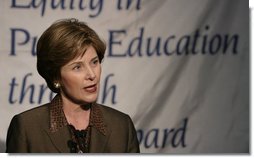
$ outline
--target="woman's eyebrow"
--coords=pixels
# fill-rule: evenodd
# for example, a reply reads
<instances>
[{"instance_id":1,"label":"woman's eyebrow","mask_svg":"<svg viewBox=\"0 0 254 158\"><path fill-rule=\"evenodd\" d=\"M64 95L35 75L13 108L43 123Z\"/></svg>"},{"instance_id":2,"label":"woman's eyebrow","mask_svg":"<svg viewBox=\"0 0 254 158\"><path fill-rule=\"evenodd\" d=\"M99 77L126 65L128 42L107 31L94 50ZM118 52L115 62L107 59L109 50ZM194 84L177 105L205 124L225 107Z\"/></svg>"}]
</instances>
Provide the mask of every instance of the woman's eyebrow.
<instances>
[{"instance_id":1,"label":"woman's eyebrow","mask_svg":"<svg viewBox=\"0 0 254 158\"><path fill-rule=\"evenodd\" d=\"M78 64L82 64L82 61L75 61L71 63L66 66L72 66Z\"/></svg>"},{"instance_id":2,"label":"woman's eyebrow","mask_svg":"<svg viewBox=\"0 0 254 158\"><path fill-rule=\"evenodd\" d=\"M73 62L69 64L67 65L70 66L77 64L82 64L84 62L82 60L78 60ZM98 56L96 56L94 57L89 61L93 61L98 59Z\"/></svg>"},{"instance_id":3,"label":"woman's eyebrow","mask_svg":"<svg viewBox=\"0 0 254 158\"><path fill-rule=\"evenodd\" d=\"M91 61L98 59L98 56L96 56L92 58Z\"/></svg>"}]
</instances>

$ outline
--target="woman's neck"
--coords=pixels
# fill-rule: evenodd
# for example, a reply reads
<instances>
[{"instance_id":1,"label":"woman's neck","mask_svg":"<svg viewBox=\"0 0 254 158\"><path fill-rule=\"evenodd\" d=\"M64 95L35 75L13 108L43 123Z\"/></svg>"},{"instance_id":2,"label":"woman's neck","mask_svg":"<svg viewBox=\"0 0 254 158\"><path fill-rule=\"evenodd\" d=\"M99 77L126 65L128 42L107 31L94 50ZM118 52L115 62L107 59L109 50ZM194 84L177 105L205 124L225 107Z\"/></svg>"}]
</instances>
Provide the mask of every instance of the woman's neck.
<instances>
[{"instance_id":1,"label":"woman's neck","mask_svg":"<svg viewBox=\"0 0 254 158\"><path fill-rule=\"evenodd\" d=\"M89 104L83 105L77 104L73 102L69 99L63 96L62 95L63 109L64 113L68 123L73 125L75 128L80 130L82 129L86 129L89 124L90 114L90 106Z\"/></svg>"}]
</instances>

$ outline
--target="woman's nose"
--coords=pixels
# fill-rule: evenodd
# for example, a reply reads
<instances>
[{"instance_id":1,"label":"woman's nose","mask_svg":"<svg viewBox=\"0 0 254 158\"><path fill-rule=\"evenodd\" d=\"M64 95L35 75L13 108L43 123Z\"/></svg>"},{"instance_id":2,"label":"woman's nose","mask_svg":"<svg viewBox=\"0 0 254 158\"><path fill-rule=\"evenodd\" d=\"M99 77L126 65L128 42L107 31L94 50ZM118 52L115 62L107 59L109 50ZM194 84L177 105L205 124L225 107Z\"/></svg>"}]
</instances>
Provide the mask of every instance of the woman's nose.
<instances>
[{"instance_id":1,"label":"woman's nose","mask_svg":"<svg viewBox=\"0 0 254 158\"><path fill-rule=\"evenodd\" d=\"M87 68L86 79L90 80L94 80L96 76L92 68L88 66Z\"/></svg>"}]
</instances>

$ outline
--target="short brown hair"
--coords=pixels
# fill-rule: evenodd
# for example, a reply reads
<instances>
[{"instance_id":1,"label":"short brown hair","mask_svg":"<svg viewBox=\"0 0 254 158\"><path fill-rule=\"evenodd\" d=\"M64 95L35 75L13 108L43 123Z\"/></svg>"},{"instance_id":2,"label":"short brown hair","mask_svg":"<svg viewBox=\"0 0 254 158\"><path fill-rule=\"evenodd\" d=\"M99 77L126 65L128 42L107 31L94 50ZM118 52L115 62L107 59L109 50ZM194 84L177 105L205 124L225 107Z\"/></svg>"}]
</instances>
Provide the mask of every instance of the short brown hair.
<instances>
[{"instance_id":1,"label":"short brown hair","mask_svg":"<svg viewBox=\"0 0 254 158\"><path fill-rule=\"evenodd\" d=\"M85 49L89 46L93 46L97 53L100 62L103 60L106 48L105 44L100 38L94 30L84 23L72 18L73 19L65 19L59 20L52 24L42 35L38 41L37 46L37 69L39 73L46 81L49 88L55 93L59 93L59 89L55 88L53 82L60 79L60 73L61 67L68 63L70 61L77 57L82 53L84 53Z\"/></svg>"}]
</instances>

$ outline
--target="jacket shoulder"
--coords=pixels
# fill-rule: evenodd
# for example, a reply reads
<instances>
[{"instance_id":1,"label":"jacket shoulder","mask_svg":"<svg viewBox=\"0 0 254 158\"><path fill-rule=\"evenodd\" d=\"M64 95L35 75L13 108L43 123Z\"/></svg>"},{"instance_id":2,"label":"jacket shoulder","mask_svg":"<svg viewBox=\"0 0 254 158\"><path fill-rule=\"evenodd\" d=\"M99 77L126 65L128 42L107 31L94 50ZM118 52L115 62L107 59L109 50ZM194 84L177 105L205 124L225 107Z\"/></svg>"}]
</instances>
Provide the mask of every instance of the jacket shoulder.
<instances>
[{"instance_id":1,"label":"jacket shoulder","mask_svg":"<svg viewBox=\"0 0 254 158\"><path fill-rule=\"evenodd\" d=\"M120 120L129 118L129 115L124 113L120 111L107 106L101 104L97 104L98 106L101 110L105 119L107 119L107 118L112 120L113 118L113 120L117 119L117 120L121 119Z\"/></svg>"},{"instance_id":2,"label":"jacket shoulder","mask_svg":"<svg viewBox=\"0 0 254 158\"><path fill-rule=\"evenodd\" d=\"M125 128L129 128L130 124L133 124L132 120L129 115L124 113L120 111L104 105L98 104L97 104L102 113L103 119L105 121L106 125L110 126L112 128L120 128L118 127L125 129Z\"/></svg>"},{"instance_id":3,"label":"jacket shoulder","mask_svg":"<svg viewBox=\"0 0 254 158\"><path fill-rule=\"evenodd\" d=\"M32 123L30 124L34 123L39 122L41 123L43 120L43 122L46 121L48 114L49 116L49 111L48 104L44 104L44 105L39 106L25 111L18 114L13 117L15 117L21 119L21 120L26 122L27 124Z\"/></svg>"},{"instance_id":4,"label":"jacket shoulder","mask_svg":"<svg viewBox=\"0 0 254 158\"><path fill-rule=\"evenodd\" d=\"M107 106L103 105L98 105L102 112L103 117L105 121L106 125L110 131L110 137L108 141L109 147L107 152L140 152L138 139L137 138L136 131L133 123L129 115L117 110Z\"/></svg>"}]
</instances>

